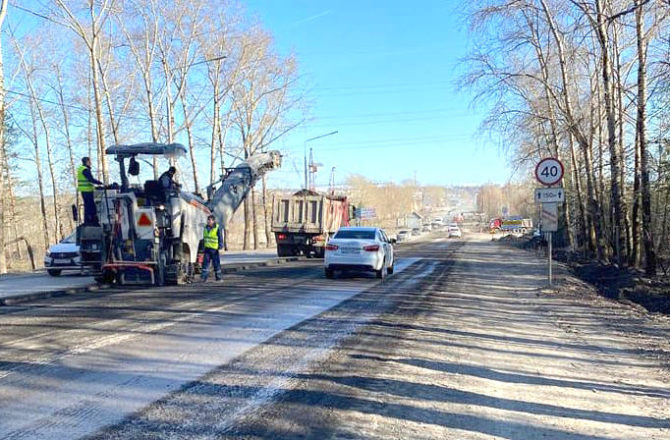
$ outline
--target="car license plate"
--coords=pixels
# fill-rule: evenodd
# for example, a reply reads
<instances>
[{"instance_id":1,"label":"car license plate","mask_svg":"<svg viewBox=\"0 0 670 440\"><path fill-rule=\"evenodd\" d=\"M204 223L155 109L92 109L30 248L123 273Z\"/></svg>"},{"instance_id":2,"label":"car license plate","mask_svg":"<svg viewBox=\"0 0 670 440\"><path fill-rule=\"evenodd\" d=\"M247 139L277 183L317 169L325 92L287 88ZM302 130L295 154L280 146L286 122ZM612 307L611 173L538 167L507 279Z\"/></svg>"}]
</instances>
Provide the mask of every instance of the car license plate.
<instances>
[{"instance_id":1,"label":"car license plate","mask_svg":"<svg viewBox=\"0 0 670 440\"><path fill-rule=\"evenodd\" d=\"M71 260L67 259L54 259L53 263L56 264L70 264L71 262Z\"/></svg>"},{"instance_id":2,"label":"car license plate","mask_svg":"<svg viewBox=\"0 0 670 440\"><path fill-rule=\"evenodd\" d=\"M341 252L344 254L357 254L359 253L359 249L357 248L341 248Z\"/></svg>"}]
</instances>

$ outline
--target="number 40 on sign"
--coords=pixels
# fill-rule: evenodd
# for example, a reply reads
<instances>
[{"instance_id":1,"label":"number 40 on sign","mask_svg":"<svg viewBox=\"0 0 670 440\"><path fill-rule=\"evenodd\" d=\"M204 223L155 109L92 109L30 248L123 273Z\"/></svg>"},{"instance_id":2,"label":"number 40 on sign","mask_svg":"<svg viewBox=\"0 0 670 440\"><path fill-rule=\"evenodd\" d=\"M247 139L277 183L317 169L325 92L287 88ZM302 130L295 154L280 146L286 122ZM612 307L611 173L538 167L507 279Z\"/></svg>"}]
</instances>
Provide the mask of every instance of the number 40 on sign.
<instances>
[{"instance_id":1,"label":"number 40 on sign","mask_svg":"<svg viewBox=\"0 0 670 440\"><path fill-rule=\"evenodd\" d=\"M563 178L564 170L563 164L557 158L546 158L541 160L536 167L535 172L536 179L541 183L548 186L556 184Z\"/></svg>"}]
</instances>

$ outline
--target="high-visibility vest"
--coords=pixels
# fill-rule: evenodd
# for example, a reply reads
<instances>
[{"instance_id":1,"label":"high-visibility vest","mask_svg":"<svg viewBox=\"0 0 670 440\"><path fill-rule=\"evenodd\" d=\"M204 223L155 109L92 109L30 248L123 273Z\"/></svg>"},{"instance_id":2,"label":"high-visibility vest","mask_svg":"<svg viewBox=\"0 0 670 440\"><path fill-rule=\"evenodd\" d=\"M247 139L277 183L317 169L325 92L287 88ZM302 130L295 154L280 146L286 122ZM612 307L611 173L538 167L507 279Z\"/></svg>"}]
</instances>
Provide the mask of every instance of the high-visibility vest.
<instances>
[{"instance_id":1,"label":"high-visibility vest","mask_svg":"<svg viewBox=\"0 0 670 440\"><path fill-rule=\"evenodd\" d=\"M94 192L94 186L84 175L84 170L88 169L84 165L80 165L77 170L77 190L80 192Z\"/></svg>"},{"instance_id":2,"label":"high-visibility vest","mask_svg":"<svg viewBox=\"0 0 670 440\"><path fill-rule=\"evenodd\" d=\"M206 228L204 230L204 244L205 248L208 248L218 250L219 246L218 233L219 226L216 225L210 229Z\"/></svg>"}]
</instances>

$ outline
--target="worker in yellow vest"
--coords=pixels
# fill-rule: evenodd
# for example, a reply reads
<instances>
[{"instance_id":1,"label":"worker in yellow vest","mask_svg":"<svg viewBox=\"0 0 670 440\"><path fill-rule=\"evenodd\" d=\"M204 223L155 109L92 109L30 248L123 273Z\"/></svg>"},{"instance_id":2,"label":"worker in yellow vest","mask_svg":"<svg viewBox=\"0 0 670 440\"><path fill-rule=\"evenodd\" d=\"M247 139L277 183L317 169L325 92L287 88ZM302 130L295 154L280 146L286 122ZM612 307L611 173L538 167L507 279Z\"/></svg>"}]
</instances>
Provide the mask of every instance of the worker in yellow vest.
<instances>
[{"instance_id":1,"label":"worker in yellow vest","mask_svg":"<svg viewBox=\"0 0 670 440\"><path fill-rule=\"evenodd\" d=\"M201 278L203 282L207 280L209 269L210 260L213 264L216 281L222 281L222 273L220 265L220 256L219 251L224 247L223 234L222 228L217 225L213 215L209 215L207 219L207 224L204 229L203 233L204 251L204 255L202 267Z\"/></svg>"},{"instance_id":2,"label":"worker in yellow vest","mask_svg":"<svg viewBox=\"0 0 670 440\"><path fill-rule=\"evenodd\" d=\"M89 157L82 157L82 165L79 166L77 170L77 190L81 193L84 204L84 224L98 224L97 210L94 199L94 193L95 185L102 185L102 183L93 177L91 171L91 161Z\"/></svg>"}]
</instances>

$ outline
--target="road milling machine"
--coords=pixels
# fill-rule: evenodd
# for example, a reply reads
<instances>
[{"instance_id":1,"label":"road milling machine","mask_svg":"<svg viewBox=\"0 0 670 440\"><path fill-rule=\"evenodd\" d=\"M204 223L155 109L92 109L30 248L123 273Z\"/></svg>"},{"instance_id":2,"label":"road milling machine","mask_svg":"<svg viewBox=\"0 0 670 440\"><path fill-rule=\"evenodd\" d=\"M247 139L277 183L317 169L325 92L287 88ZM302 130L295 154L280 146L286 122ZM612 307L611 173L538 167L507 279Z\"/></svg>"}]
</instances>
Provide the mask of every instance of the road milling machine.
<instances>
[{"instance_id":1,"label":"road milling machine","mask_svg":"<svg viewBox=\"0 0 670 440\"><path fill-rule=\"evenodd\" d=\"M166 144L146 143L132 145L115 145L107 148L106 154L114 156L119 166L121 185L113 185L95 190L95 195L99 224L80 224L77 229L77 238L80 250L82 264L92 271L98 282L125 285L138 284L147 285L182 284L190 281L199 269L198 255L202 250L203 231L208 215L214 214L219 225L224 227L260 177L267 172L281 166L281 154L277 151L260 153L251 156L234 168L227 168L219 181L207 188L207 201L199 195L183 191L178 184L165 189L158 180L148 180L141 184L130 184L128 175L138 176L140 171L138 156L162 156L168 158L175 158L187 152L182 144Z\"/></svg>"}]
</instances>

